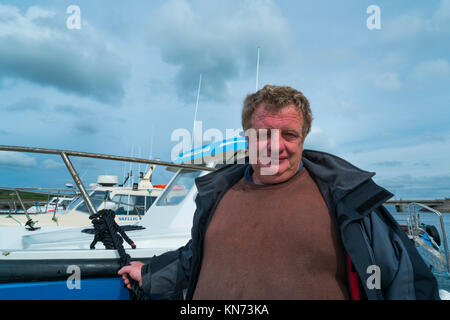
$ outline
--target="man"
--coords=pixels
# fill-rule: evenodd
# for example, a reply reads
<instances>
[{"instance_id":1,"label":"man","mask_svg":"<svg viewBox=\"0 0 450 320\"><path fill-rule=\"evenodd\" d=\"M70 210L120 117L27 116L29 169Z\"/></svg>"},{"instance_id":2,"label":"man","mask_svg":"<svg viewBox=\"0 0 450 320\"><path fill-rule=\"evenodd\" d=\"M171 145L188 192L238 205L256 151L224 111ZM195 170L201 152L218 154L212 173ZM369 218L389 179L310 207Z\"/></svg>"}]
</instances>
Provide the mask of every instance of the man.
<instances>
[{"instance_id":1,"label":"man","mask_svg":"<svg viewBox=\"0 0 450 320\"><path fill-rule=\"evenodd\" d=\"M437 282L404 232L382 204L393 195L372 181L373 173L362 171L344 160L327 153L303 149L304 141L311 128L312 116L308 101L301 92L291 88L268 85L245 99L241 122L246 133L253 133L254 139L249 139L250 164L229 165L195 180L198 192L192 230L192 239L182 248L153 258L147 266L136 261L118 271L129 287L126 273L139 282L145 291L154 296L171 297L186 289L186 299L439 299Z\"/></svg>"}]
</instances>

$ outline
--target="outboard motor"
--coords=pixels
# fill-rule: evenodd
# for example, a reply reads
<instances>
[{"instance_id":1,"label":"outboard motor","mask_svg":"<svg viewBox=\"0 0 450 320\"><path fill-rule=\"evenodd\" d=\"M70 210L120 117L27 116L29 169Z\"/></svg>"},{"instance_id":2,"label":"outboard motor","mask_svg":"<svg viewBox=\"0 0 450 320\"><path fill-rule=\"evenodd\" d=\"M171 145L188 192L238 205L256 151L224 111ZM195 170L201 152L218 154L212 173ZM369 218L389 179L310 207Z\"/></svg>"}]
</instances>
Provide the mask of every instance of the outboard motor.
<instances>
[{"instance_id":1,"label":"outboard motor","mask_svg":"<svg viewBox=\"0 0 450 320\"><path fill-rule=\"evenodd\" d=\"M441 245L441 240L439 234L439 233L436 227L432 225L424 225L426 233L431 237L432 237L435 243L439 246Z\"/></svg>"}]
</instances>

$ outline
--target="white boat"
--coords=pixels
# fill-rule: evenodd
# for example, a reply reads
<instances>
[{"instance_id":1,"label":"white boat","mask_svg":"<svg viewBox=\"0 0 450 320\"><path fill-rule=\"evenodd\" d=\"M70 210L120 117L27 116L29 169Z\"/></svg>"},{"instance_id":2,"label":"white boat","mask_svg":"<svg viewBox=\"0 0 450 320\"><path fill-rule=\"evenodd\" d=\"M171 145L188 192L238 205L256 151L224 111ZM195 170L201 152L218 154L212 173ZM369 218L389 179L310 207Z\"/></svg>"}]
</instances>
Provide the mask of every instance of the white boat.
<instances>
[{"instance_id":1,"label":"white boat","mask_svg":"<svg viewBox=\"0 0 450 320\"><path fill-rule=\"evenodd\" d=\"M129 299L129 292L124 288L122 280L116 274L120 267L118 250L106 250L101 243L96 243L96 250L91 250L91 245L94 239L94 227L44 226L37 230L31 231L24 228L0 226L0 299ZM194 200L197 192L194 179L211 171L216 165L213 161L197 166L187 166L183 164L171 164L179 168L154 203L137 223L122 227L137 247L133 250L125 243L125 252L134 260L146 261L152 257L178 248L186 244L191 237L192 220L196 207ZM226 151L236 157L236 151L232 152L228 146ZM77 288L77 274L79 280Z\"/></svg>"},{"instance_id":2,"label":"white boat","mask_svg":"<svg viewBox=\"0 0 450 320\"><path fill-rule=\"evenodd\" d=\"M92 187L89 196L97 211L104 209L113 209L116 213L116 222L120 224L127 224L139 221L153 203L162 192L164 185L151 185L151 178L155 167L153 166L141 178L139 182L127 187L118 185L118 177L103 175L98 177L97 184L90 186ZM34 229L46 226L89 226L92 224L89 218L90 214L83 198L80 194L75 197L70 199L60 199L56 196L48 205L34 206L27 209L27 214L21 213L14 213L0 216L0 226L26 226L29 228Z\"/></svg>"},{"instance_id":3,"label":"white boat","mask_svg":"<svg viewBox=\"0 0 450 320\"><path fill-rule=\"evenodd\" d=\"M76 192L73 188L69 189L30 188L0 188L1 192L6 192L4 196L9 194L9 197L4 197L0 202L0 214L14 214L16 215L25 214L24 207L28 208L26 212L34 214L39 213L46 213L61 212L65 210L76 194ZM20 193L25 193L27 198L34 194L36 199L34 200L28 199L23 199L23 194ZM48 197L47 201L39 200L35 200L44 198L44 197Z\"/></svg>"},{"instance_id":4,"label":"white boat","mask_svg":"<svg viewBox=\"0 0 450 320\"><path fill-rule=\"evenodd\" d=\"M15 227L2 227L0 233L0 299L129 299L129 295L117 274L119 267L117 250L106 250L100 242L96 246L96 250L91 250L90 246L94 238L94 228L78 227L43 227L39 230L33 231ZM195 204L193 199L195 195L194 178L203 173L199 171L179 170L160 197L138 223L125 231L138 248L132 249L125 244L126 251L132 258L145 262L149 258L177 248L187 243L190 238L190 231ZM66 285L70 275L71 265L80 269L80 289L71 289ZM178 187L181 183L184 187L183 193Z\"/></svg>"},{"instance_id":5,"label":"white boat","mask_svg":"<svg viewBox=\"0 0 450 320\"><path fill-rule=\"evenodd\" d=\"M31 214L46 213L52 213L65 211L74 198L75 197L52 197L48 203L44 204L38 204L33 206L29 208L27 208L27 213Z\"/></svg>"}]
</instances>

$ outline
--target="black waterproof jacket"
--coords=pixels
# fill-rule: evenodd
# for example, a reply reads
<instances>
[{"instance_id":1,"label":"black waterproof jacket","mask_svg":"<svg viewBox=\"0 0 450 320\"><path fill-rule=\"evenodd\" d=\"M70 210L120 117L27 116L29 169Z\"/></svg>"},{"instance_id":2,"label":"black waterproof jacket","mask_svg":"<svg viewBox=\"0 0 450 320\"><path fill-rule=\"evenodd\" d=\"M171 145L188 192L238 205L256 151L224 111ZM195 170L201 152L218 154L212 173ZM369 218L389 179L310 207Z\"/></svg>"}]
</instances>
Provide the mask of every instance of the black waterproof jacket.
<instances>
[{"instance_id":1,"label":"black waterproof jacket","mask_svg":"<svg viewBox=\"0 0 450 320\"><path fill-rule=\"evenodd\" d=\"M439 299L437 281L424 262L412 242L383 205L393 195L375 183L372 179L375 173L364 171L336 156L322 152L304 149L302 161L304 165L317 185L328 207L330 214L340 233L345 255L349 295L353 299ZM191 299L195 290L201 266L203 254L203 243L208 225L219 202L230 187L241 179L248 164L232 164L196 179L198 194L196 198L197 208L194 215L191 233L192 239L183 247L152 258L150 263L142 267L143 289L154 297L166 298L183 297L180 293L184 290L186 299ZM380 276L379 281L375 279L377 271Z\"/></svg>"}]
</instances>

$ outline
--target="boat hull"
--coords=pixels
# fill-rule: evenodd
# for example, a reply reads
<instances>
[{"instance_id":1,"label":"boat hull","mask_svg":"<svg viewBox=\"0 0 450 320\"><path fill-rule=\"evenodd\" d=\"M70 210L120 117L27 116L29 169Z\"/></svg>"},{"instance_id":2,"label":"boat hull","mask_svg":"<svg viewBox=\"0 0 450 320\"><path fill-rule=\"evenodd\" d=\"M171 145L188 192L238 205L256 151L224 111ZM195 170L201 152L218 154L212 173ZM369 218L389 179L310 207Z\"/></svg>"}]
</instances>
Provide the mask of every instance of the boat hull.
<instances>
[{"instance_id":1,"label":"boat hull","mask_svg":"<svg viewBox=\"0 0 450 320\"><path fill-rule=\"evenodd\" d=\"M116 274L120 267L118 259L86 259L20 260L3 260L0 264L0 300L126 300L130 298L128 290L124 286L123 279ZM146 264L148 259L138 259Z\"/></svg>"},{"instance_id":2,"label":"boat hull","mask_svg":"<svg viewBox=\"0 0 450 320\"><path fill-rule=\"evenodd\" d=\"M122 279L118 278L99 278L95 279L86 279L82 281L79 288L73 287L69 288L67 281L47 281L16 283L10 283L0 284L0 300L129 300L129 295L128 290L124 287Z\"/></svg>"}]
</instances>

